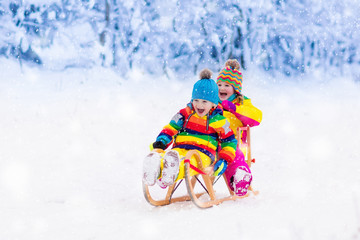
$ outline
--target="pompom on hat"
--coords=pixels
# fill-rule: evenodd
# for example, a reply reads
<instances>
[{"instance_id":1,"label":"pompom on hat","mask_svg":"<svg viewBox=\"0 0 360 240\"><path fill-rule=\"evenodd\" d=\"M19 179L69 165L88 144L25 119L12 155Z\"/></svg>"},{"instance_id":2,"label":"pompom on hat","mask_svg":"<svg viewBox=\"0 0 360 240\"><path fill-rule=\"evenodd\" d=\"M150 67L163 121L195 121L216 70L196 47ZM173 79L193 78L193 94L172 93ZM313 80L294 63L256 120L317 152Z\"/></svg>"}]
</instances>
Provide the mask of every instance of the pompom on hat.
<instances>
[{"instance_id":1,"label":"pompom on hat","mask_svg":"<svg viewBox=\"0 0 360 240\"><path fill-rule=\"evenodd\" d=\"M218 87L216 83L212 78L211 80L212 72L208 69L203 69L200 73L200 80L197 81L194 85L192 95L192 101L195 99L201 99L209 101L217 105L219 101L218 92L219 92Z\"/></svg>"},{"instance_id":2,"label":"pompom on hat","mask_svg":"<svg viewBox=\"0 0 360 240\"><path fill-rule=\"evenodd\" d=\"M235 59L228 59L225 64L225 68L220 72L217 78L217 82L222 81L223 81L233 86L234 89L236 93L240 95L241 94L243 77L242 78L242 74L239 70L240 66L239 62Z\"/></svg>"}]
</instances>

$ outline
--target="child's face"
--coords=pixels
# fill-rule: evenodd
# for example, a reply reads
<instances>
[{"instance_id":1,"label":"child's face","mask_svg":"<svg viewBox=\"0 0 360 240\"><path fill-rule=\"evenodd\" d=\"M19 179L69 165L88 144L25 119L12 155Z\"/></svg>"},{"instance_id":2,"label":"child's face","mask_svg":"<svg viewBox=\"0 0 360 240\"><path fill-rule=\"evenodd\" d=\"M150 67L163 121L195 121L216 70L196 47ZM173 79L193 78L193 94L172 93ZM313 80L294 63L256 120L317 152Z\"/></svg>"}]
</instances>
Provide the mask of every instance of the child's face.
<instances>
[{"instance_id":1,"label":"child's face","mask_svg":"<svg viewBox=\"0 0 360 240\"><path fill-rule=\"evenodd\" d=\"M233 87L229 84L223 81L219 81L217 84L219 88L219 97L221 101L226 100L233 94L235 93L235 91Z\"/></svg>"},{"instance_id":2,"label":"child's face","mask_svg":"<svg viewBox=\"0 0 360 240\"><path fill-rule=\"evenodd\" d=\"M201 99L194 99L193 101L193 105L197 114L200 116L198 117L202 117L209 113L210 109L215 106L215 104L209 101Z\"/></svg>"}]
</instances>

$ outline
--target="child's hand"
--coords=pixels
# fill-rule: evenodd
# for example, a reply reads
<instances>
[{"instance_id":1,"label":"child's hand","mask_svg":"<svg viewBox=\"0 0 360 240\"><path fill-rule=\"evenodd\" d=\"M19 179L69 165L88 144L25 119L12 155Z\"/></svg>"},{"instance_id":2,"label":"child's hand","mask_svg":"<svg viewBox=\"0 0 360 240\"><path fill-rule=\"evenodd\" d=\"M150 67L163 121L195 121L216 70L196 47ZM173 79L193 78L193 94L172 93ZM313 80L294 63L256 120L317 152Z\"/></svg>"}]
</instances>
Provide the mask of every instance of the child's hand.
<instances>
[{"instance_id":1,"label":"child's hand","mask_svg":"<svg viewBox=\"0 0 360 240\"><path fill-rule=\"evenodd\" d=\"M220 175L224 173L227 167L227 162L225 160L221 159L215 163L213 170L214 171L213 175L216 176Z\"/></svg>"},{"instance_id":2,"label":"child's hand","mask_svg":"<svg viewBox=\"0 0 360 240\"><path fill-rule=\"evenodd\" d=\"M224 109L228 111L236 111L236 107L235 104L230 101L226 100L223 100L221 104Z\"/></svg>"},{"instance_id":3,"label":"child's hand","mask_svg":"<svg viewBox=\"0 0 360 240\"><path fill-rule=\"evenodd\" d=\"M227 100L225 100L221 102L221 107L222 105L224 109L230 112L234 112L236 111L236 107L235 104Z\"/></svg>"},{"instance_id":4,"label":"child's hand","mask_svg":"<svg viewBox=\"0 0 360 240\"><path fill-rule=\"evenodd\" d=\"M235 112L236 111L236 107L235 104L230 101L226 100L223 100L221 104L224 109L231 112Z\"/></svg>"},{"instance_id":5,"label":"child's hand","mask_svg":"<svg viewBox=\"0 0 360 240\"><path fill-rule=\"evenodd\" d=\"M152 144L152 145L154 149L160 149L165 150L166 149L166 145L162 142L161 141L157 141Z\"/></svg>"}]
</instances>

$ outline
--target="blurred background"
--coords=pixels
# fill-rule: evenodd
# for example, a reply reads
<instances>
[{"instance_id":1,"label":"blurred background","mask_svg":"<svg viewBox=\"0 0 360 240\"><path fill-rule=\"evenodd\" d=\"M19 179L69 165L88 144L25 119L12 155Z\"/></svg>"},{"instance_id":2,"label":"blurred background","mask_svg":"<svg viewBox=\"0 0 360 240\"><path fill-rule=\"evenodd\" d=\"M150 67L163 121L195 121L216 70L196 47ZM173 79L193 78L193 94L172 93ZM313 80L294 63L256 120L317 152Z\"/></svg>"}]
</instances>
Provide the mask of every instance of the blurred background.
<instances>
[{"instance_id":1,"label":"blurred background","mask_svg":"<svg viewBox=\"0 0 360 240\"><path fill-rule=\"evenodd\" d=\"M291 78L315 71L325 72L335 76L346 75L356 81L360 81L360 44L359 17L360 5L358 0L260 0L256 1L248 0L239 1L233 0L166 0L137 0L133 1L105 0L0 0L0 57L17 61L21 64L31 64L35 67L58 71L68 68L91 68L95 66L104 66L112 69L126 77L130 70L135 68L145 73L169 76L184 76L196 74L203 68L207 67L214 71L220 70L227 58L235 58L240 61L243 70L251 68L276 76L280 74Z\"/></svg>"}]
</instances>

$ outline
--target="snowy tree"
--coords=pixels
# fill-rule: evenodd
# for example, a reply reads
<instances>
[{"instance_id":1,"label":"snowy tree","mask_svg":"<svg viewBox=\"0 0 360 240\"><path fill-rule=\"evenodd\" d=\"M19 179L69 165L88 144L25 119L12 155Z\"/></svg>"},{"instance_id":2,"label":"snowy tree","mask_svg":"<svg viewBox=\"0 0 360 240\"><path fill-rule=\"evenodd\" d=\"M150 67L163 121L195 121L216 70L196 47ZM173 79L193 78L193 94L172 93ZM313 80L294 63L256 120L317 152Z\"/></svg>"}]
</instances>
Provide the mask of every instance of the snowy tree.
<instances>
[{"instance_id":1,"label":"snowy tree","mask_svg":"<svg viewBox=\"0 0 360 240\"><path fill-rule=\"evenodd\" d=\"M166 74L170 71L180 73L196 73L205 66L217 72L228 58L235 58L239 60L243 69L253 66L273 74L279 73L289 76L299 75L317 69L338 74L350 71L359 76L358 67L360 63L359 52L359 20L356 13L360 11L360 5L349 0L342 1L286 0L259 1L211 0L190 1L186 0L142 0L134 1L112 0L53 0L49 1L33 0L26 1L14 0L0 1L0 30L3 34L0 38L0 55L14 57L20 61L29 61L55 69L62 69L68 67L88 67L99 65L114 68L124 74L134 67L153 74Z\"/></svg>"}]
</instances>

